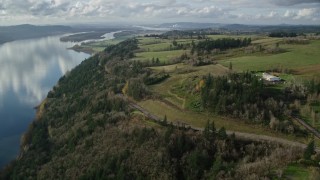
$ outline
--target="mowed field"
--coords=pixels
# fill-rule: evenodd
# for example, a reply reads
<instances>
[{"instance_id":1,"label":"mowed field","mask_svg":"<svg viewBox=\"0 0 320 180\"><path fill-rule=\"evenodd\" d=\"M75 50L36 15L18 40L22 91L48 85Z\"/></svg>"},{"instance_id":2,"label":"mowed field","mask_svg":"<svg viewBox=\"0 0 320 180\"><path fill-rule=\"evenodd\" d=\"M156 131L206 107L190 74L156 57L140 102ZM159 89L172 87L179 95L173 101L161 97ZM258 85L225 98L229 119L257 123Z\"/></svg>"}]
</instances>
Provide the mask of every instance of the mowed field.
<instances>
[{"instance_id":1,"label":"mowed field","mask_svg":"<svg viewBox=\"0 0 320 180\"><path fill-rule=\"evenodd\" d=\"M317 170L315 169L313 170L312 168L304 167L303 165L297 164L290 164L284 171L284 176L288 178L288 179L295 180L306 180L313 179L310 176L311 173L312 175L312 171Z\"/></svg>"},{"instance_id":2,"label":"mowed field","mask_svg":"<svg viewBox=\"0 0 320 180\"><path fill-rule=\"evenodd\" d=\"M294 70L294 74L303 77L307 78L318 77L320 76L320 40L316 41L312 41L310 44L302 45L285 45L281 44L280 47L288 51L283 53L277 54L270 54L255 56L245 56L239 57L223 60L218 62L225 66L228 66L232 61L233 69L239 71L262 71L274 68L290 69Z\"/></svg>"},{"instance_id":3,"label":"mowed field","mask_svg":"<svg viewBox=\"0 0 320 180\"><path fill-rule=\"evenodd\" d=\"M181 56L183 53L188 52L185 50L171 50L173 51L168 51L150 52L144 52L136 53L136 57L132 60L147 61L151 61L154 57L154 59L159 58L160 62L164 62L167 63L176 58Z\"/></svg>"},{"instance_id":4,"label":"mowed field","mask_svg":"<svg viewBox=\"0 0 320 180\"><path fill-rule=\"evenodd\" d=\"M180 64L164 66L150 68L159 72L164 71L170 74L171 77L163 82L152 86L150 86L151 90L156 93L161 95L164 99L179 107L180 108L185 109L188 98L184 97L186 96L185 92L177 93L177 89L179 89L179 87L183 87L186 83L194 82L195 84L199 82L200 79L210 73L212 75L216 76L220 75L224 75L228 73L228 69L221 65L209 65L205 66L193 67L191 65L180 63Z\"/></svg>"},{"instance_id":5,"label":"mowed field","mask_svg":"<svg viewBox=\"0 0 320 180\"><path fill-rule=\"evenodd\" d=\"M172 48L174 48L172 44L173 40L171 39L162 39L150 37L140 37L138 38L139 42L139 47L141 51L141 52L136 53L136 57L132 59L134 60L145 61L151 61L154 57L154 59L158 58L162 63L168 63L172 60L179 57L183 54L189 52L189 50L172 50ZM191 43L193 39L184 39L180 40L176 40L178 43L183 44Z\"/></svg>"}]
</instances>

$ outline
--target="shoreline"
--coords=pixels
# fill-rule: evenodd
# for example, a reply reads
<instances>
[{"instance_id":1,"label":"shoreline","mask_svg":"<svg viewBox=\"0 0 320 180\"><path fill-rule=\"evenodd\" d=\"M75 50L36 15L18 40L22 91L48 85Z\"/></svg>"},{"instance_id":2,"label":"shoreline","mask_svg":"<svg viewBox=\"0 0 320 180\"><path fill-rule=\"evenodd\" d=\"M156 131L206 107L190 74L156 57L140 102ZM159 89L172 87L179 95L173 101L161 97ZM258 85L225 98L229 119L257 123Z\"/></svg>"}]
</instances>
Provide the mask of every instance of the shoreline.
<instances>
[{"instance_id":1,"label":"shoreline","mask_svg":"<svg viewBox=\"0 0 320 180\"><path fill-rule=\"evenodd\" d=\"M72 47L66 49L71 50L78 52L86 53L87 54L92 55L96 52L91 48L85 47L77 45L75 45Z\"/></svg>"},{"instance_id":2,"label":"shoreline","mask_svg":"<svg viewBox=\"0 0 320 180\"><path fill-rule=\"evenodd\" d=\"M100 39L86 39L82 41L76 42L75 41L75 45L67 49L72 50L73 50L77 52L82 52L87 54L92 55L96 53L98 53L91 47L90 47L90 44L100 42L111 40L118 38L116 35L117 34L123 32L123 30L119 30L121 31L117 31L106 33L101 36L100 35ZM66 41L67 42L73 42L71 41ZM65 42L60 39L60 41ZM88 45L89 45L89 46L85 46ZM81 34L83 34L82 32Z\"/></svg>"}]
</instances>

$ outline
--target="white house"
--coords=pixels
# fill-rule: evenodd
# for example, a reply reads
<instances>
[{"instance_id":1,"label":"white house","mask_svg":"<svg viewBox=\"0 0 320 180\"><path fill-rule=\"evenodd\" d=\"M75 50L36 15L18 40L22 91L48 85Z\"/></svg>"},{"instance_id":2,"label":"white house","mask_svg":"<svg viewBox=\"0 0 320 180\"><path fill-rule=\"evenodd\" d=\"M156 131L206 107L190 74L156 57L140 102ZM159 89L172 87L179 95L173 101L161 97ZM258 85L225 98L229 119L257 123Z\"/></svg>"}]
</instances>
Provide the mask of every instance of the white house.
<instances>
[{"instance_id":1,"label":"white house","mask_svg":"<svg viewBox=\"0 0 320 180\"><path fill-rule=\"evenodd\" d=\"M282 79L276 76L274 76L272 75L267 73L263 73L262 76L263 79L267 81L274 82L282 81L280 80Z\"/></svg>"}]
</instances>

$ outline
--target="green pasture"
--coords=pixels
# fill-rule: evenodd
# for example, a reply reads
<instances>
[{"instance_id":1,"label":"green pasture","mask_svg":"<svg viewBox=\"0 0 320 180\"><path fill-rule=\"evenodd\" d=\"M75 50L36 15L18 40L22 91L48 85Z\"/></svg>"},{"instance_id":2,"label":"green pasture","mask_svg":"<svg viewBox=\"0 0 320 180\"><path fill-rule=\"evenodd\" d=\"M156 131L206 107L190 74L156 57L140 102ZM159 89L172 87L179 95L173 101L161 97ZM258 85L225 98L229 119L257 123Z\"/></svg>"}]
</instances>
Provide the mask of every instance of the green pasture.
<instances>
[{"instance_id":1,"label":"green pasture","mask_svg":"<svg viewBox=\"0 0 320 180\"><path fill-rule=\"evenodd\" d=\"M238 57L220 61L221 64L227 67L232 61L233 69L239 71L262 71L274 68L293 69L300 75L307 76L311 76L320 75L320 66L314 69L314 65L320 65L320 41L313 41L309 44L305 45L280 45L280 47L286 49L288 52L277 54L269 54L258 56L246 56ZM313 71L305 72L302 74L299 73L299 71L303 71L304 68L313 68Z\"/></svg>"},{"instance_id":2,"label":"green pasture","mask_svg":"<svg viewBox=\"0 0 320 180\"><path fill-rule=\"evenodd\" d=\"M175 58L179 57L184 53L189 51L183 50L175 50L173 51L169 51L151 52L142 52L136 53L136 57L132 60L138 60L143 61L152 60L152 58L159 58L160 62L171 62L169 61Z\"/></svg>"},{"instance_id":3,"label":"green pasture","mask_svg":"<svg viewBox=\"0 0 320 180\"><path fill-rule=\"evenodd\" d=\"M151 52L164 51L169 49L172 44L171 42L160 42L162 43L153 44L145 45L141 45L140 48L147 52Z\"/></svg>"},{"instance_id":4,"label":"green pasture","mask_svg":"<svg viewBox=\"0 0 320 180\"><path fill-rule=\"evenodd\" d=\"M294 180L309 180L310 178L310 169L307 168L302 165L296 164L291 164L287 166L287 167L284 171L284 176L289 179Z\"/></svg>"},{"instance_id":5,"label":"green pasture","mask_svg":"<svg viewBox=\"0 0 320 180\"><path fill-rule=\"evenodd\" d=\"M164 43L168 43L169 41L169 40L157 38L151 37L139 37L137 38L139 42L140 47L141 46L146 45L157 44Z\"/></svg>"},{"instance_id":6,"label":"green pasture","mask_svg":"<svg viewBox=\"0 0 320 180\"><path fill-rule=\"evenodd\" d=\"M260 39L254 40L253 39L252 44L256 45L254 44L268 45L272 45L282 41L282 38L264 38Z\"/></svg>"},{"instance_id":7,"label":"green pasture","mask_svg":"<svg viewBox=\"0 0 320 180\"><path fill-rule=\"evenodd\" d=\"M143 51L150 52L167 51L171 48L174 48L173 43L172 45L173 39L155 39L148 37L150 38L139 38L139 46ZM192 43L192 39L177 39L176 42L178 42L180 44L190 44Z\"/></svg>"},{"instance_id":8,"label":"green pasture","mask_svg":"<svg viewBox=\"0 0 320 180\"><path fill-rule=\"evenodd\" d=\"M164 99L181 108L185 108L188 104L190 97L186 98L186 94L181 92L178 87L184 86L188 83L192 82L195 84L199 82L202 77L210 73L212 75L223 75L229 72L228 69L220 65L211 65L195 67L187 64L180 63L178 64L165 66L155 67L150 68L156 71L164 71L170 73L171 77L163 82L162 83L151 86L150 87L153 91L161 95Z\"/></svg>"}]
</instances>

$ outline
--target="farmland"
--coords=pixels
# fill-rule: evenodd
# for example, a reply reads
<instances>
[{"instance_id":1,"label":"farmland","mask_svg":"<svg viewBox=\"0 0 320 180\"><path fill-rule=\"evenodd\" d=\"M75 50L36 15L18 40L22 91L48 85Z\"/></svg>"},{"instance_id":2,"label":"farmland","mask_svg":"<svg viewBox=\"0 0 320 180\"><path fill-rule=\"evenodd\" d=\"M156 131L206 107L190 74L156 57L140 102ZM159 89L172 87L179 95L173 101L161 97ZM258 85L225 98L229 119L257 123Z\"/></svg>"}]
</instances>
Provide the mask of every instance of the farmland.
<instances>
[{"instance_id":1,"label":"farmland","mask_svg":"<svg viewBox=\"0 0 320 180\"><path fill-rule=\"evenodd\" d=\"M173 65L168 65L149 67L154 73L164 72L170 74L170 78L162 82L148 87L153 93L158 95L159 101L146 100L141 102L141 105L161 117L167 115L169 120L181 120L196 126L203 126L208 116L200 115L203 110L199 105L200 101L198 93L194 93L194 88L201 79L208 74L215 76L225 75L231 72L258 71L264 71L277 68L280 69L289 69L291 73L277 73L280 77L288 81L301 77L311 79L318 75L317 67L319 66L318 58L319 56L320 41L314 40L307 44L287 44L283 43L281 38L272 38L254 35L250 36L240 36L236 35L232 36L224 35L211 35L207 37L212 39L227 38L244 38L249 37L253 39L252 46L261 46L265 49L274 47L278 42L283 52L279 53L256 52L247 54L244 48L232 49L222 53L205 55L209 58L216 59L216 64L201 66L193 66L187 63L172 63L172 59L177 59L184 53L189 54L191 49L179 50L167 50L172 47L172 39L159 39L143 37L139 38L139 46L142 51L138 52L133 60L146 61L151 61L152 58L159 58L160 62ZM248 129L244 127L249 125L231 126L227 119L221 120L219 116L215 116L214 120L218 126L225 126L231 130L248 131ZM197 43L197 39L176 39L176 41L185 44L189 44L193 41ZM263 127L256 129L255 133L264 134L269 131ZM284 85L274 86L275 93L285 87ZM233 70L227 69L231 61ZM192 114L186 116L187 112ZM191 115L196 114L197 118ZM174 111L182 111L180 113Z\"/></svg>"},{"instance_id":2,"label":"farmland","mask_svg":"<svg viewBox=\"0 0 320 180\"><path fill-rule=\"evenodd\" d=\"M263 71L274 68L281 68L292 69L297 77L311 78L317 76L319 77L320 69L319 63L320 51L319 52L320 46L320 41L313 41L309 44L305 45L279 45L283 48L288 52L277 54L269 54L257 56L245 56L223 60L218 62L226 66L231 62L232 62L234 69L238 71L247 71L245 70L254 71ZM262 41L263 43L266 41Z\"/></svg>"}]
</instances>

